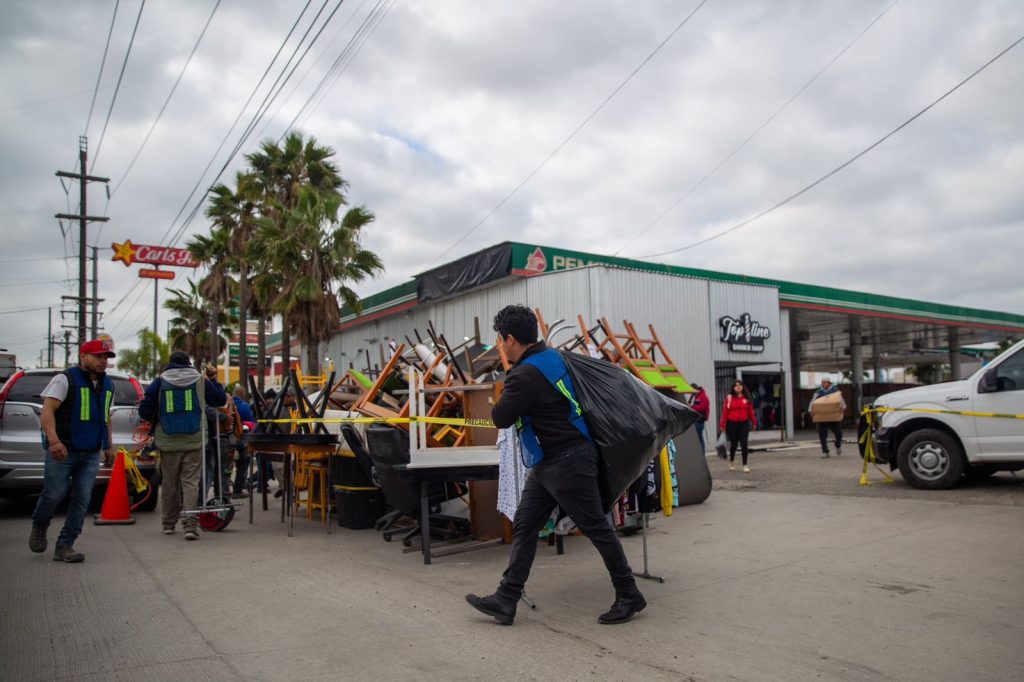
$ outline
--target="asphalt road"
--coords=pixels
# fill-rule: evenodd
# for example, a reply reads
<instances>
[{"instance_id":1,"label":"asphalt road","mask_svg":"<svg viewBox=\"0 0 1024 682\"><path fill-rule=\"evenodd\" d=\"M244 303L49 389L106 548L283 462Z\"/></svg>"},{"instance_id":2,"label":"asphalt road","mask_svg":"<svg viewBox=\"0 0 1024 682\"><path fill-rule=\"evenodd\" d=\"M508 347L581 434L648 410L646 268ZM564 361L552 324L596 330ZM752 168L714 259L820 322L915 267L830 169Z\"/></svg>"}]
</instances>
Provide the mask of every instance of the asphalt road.
<instances>
[{"instance_id":1,"label":"asphalt road","mask_svg":"<svg viewBox=\"0 0 1024 682\"><path fill-rule=\"evenodd\" d=\"M83 565L63 565L27 551L30 504L0 503L0 608L4 635L0 640L0 680L524 680L1004 680L1020 678L1024 633L1024 487L1008 475L940 494L915 491L901 482L860 487L860 461L853 448L842 457L821 461L814 447L753 453L750 474L726 471L723 462L711 459L715 488L707 502L653 518L648 545L649 571L666 582L640 581L650 605L628 625L599 626L595 617L609 606L613 595L598 556L583 538L567 538L564 556L542 543L527 590L537 609L521 606L514 626L502 627L466 606L464 593L492 591L508 558L506 546L435 559L431 567L370 531L336 530L328 536L317 522L297 521L295 538L288 538L274 511L258 513L254 526L241 516L223 533L204 534L198 543L161 535L158 516L143 513L135 526L87 527L77 546L88 555ZM635 570L644 568L642 537L622 539Z\"/></svg>"}]
</instances>

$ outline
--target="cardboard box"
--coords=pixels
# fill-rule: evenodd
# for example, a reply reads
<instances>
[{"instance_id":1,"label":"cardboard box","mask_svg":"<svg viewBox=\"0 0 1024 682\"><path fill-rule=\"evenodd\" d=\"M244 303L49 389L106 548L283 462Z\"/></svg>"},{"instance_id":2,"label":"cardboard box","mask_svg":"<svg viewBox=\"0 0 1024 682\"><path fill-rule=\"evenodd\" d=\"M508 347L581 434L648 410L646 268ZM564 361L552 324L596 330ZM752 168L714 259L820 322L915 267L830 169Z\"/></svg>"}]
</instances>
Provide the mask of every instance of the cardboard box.
<instances>
[{"instance_id":1,"label":"cardboard box","mask_svg":"<svg viewBox=\"0 0 1024 682\"><path fill-rule=\"evenodd\" d=\"M842 406L842 397L840 392L837 391L817 399L811 404L811 410L812 422L816 423L825 422L838 422L842 421L844 414L844 410Z\"/></svg>"}]
</instances>

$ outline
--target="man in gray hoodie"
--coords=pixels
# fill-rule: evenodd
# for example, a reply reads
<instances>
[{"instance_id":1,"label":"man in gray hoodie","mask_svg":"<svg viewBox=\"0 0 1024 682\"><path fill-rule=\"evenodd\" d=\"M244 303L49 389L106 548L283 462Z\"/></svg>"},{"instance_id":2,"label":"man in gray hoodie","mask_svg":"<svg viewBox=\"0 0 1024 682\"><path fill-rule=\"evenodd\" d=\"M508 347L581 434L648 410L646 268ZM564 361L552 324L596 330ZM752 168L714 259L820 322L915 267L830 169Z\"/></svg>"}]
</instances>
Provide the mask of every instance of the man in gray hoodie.
<instances>
[{"instance_id":1,"label":"man in gray hoodie","mask_svg":"<svg viewBox=\"0 0 1024 682\"><path fill-rule=\"evenodd\" d=\"M160 454L162 482L161 496L163 534L173 534L183 509L194 512L198 505L200 472L202 465L202 447L205 406L221 407L227 403L227 397L223 388L216 380L216 367L208 366L206 379L193 367L187 354L182 351L174 351L163 373L148 386L138 408L140 418L154 425L155 445ZM198 540L198 522L195 514L186 514L182 521L186 540Z\"/></svg>"}]
</instances>

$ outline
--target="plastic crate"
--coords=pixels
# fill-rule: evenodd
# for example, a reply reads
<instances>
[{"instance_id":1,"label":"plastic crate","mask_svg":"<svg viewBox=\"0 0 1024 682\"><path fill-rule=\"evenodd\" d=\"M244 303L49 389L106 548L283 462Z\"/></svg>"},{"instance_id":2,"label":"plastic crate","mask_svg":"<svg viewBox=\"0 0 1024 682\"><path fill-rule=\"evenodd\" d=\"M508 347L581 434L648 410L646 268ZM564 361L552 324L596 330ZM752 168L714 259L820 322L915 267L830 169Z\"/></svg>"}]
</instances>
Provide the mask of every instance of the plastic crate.
<instances>
[{"instance_id":1,"label":"plastic crate","mask_svg":"<svg viewBox=\"0 0 1024 682\"><path fill-rule=\"evenodd\" d=\"M341 527L352 529L361 529L372 528L377 520L385 513L385 503L383 494L379 489L373 488L364 490L356 489L347 489L343 486L334 486L338 522Z\"/></svg>"},{"instance_id":2,"label":"plastic crate","mask_svg":"<svg viewBox=\"0 0 1024 682\"><path fill-rule=\"evenodd\" d=\"M340 451L331 457L331 476L334 484L346 487L370 487L374 485L360 464L355 455L349 452Z\"/></svg>"}]
</instances>

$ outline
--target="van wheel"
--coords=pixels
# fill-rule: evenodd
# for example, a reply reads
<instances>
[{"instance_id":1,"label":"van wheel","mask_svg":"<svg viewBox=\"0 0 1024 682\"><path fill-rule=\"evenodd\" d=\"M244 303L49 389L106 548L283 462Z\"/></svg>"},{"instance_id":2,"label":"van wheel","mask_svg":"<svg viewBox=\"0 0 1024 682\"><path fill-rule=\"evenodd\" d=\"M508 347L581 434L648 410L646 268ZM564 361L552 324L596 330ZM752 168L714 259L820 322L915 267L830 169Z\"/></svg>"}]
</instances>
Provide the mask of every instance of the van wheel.
<instances>
[{"instance_id":1,"label":"van wheel","mask_svg":"<svg viewBox=\"0 0 1024 682\"><path fill-rule=\"evenodd\" d=\"M958 483L964 473L965 467L964 456L959 443L947 433L937 429L921 429L910 434L900 442L897 458L897 465L903 477L908 484L916 488L930 490L949 489Z\"/></svg>"}]
</instances>

